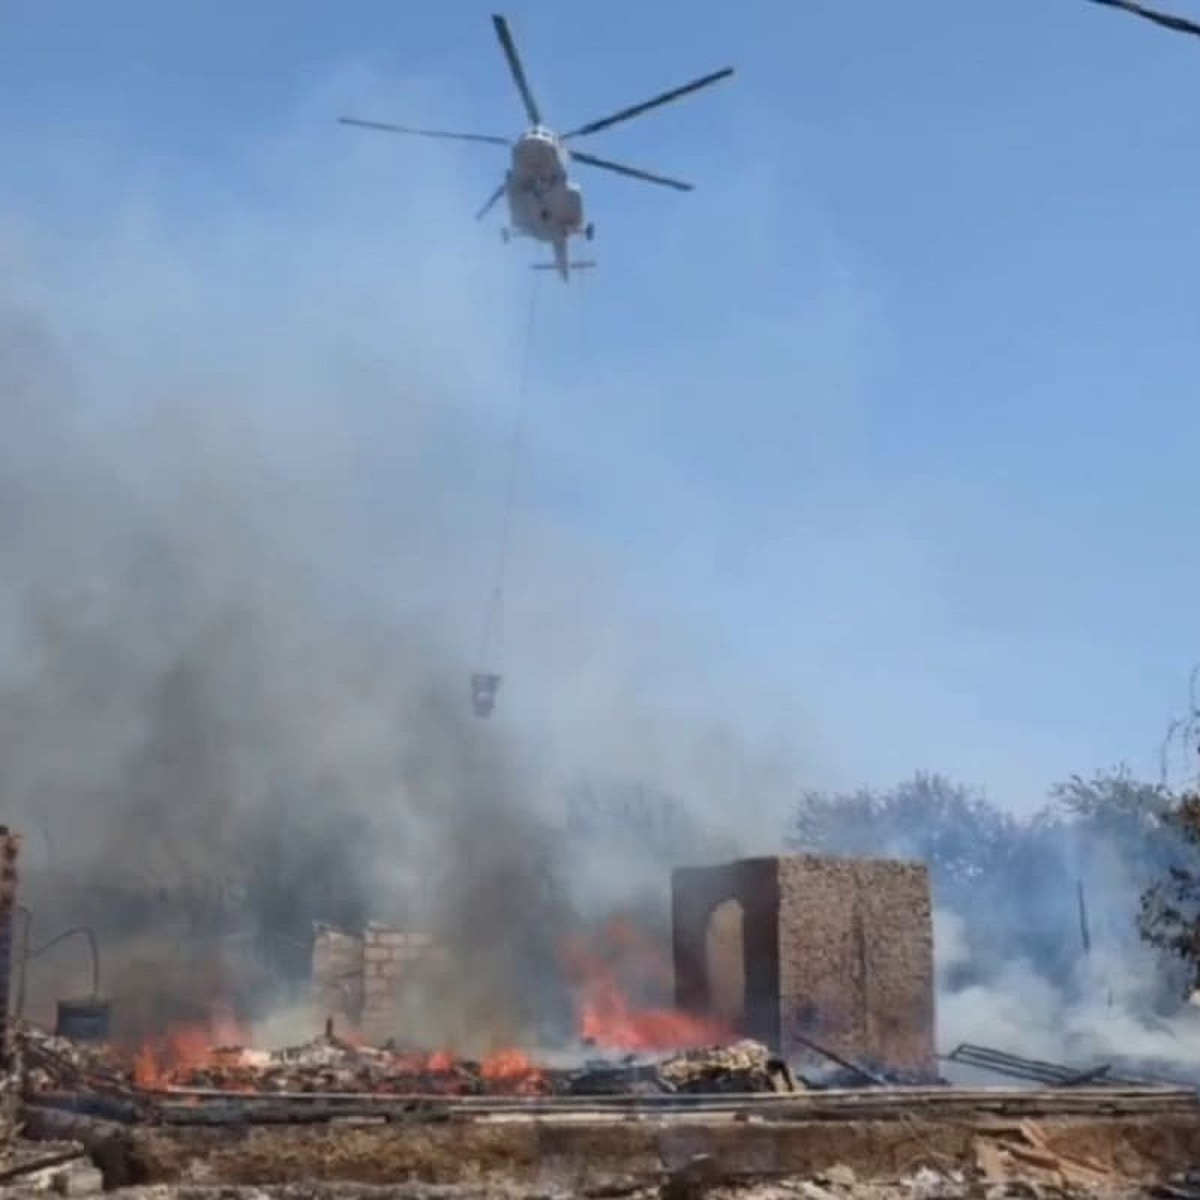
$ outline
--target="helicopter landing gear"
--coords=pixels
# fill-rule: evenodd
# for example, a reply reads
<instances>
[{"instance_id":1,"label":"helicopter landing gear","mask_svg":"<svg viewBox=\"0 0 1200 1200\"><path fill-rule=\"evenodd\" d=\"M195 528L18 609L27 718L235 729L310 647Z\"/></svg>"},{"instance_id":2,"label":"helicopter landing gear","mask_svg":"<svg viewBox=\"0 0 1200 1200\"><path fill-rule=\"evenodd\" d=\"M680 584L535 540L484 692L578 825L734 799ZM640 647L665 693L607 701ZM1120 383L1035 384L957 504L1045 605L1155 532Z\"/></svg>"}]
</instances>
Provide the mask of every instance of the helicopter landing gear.
<instances>
[{"instance_id":1,"label":"helicopter landing gear","mask_svg":"<svg viewBox=\"0 0 1200 1200\"><path fill-rule=\"evenodd\" d=\"M589 242L593 240L595 230L593 223L589 222L585 227L584 231L585 239Z\"/></svg>"}]
</instances>

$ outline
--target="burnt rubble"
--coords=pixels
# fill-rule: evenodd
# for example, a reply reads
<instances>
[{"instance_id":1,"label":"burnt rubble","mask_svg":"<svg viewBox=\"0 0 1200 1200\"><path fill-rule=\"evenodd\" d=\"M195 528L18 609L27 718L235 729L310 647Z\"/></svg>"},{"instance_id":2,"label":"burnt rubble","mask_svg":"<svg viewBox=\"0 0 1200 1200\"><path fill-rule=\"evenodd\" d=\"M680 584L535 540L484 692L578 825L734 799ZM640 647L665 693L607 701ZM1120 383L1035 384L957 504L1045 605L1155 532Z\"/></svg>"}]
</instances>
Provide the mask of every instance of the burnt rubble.
<instances>
[{"instance_id":1,"label":"burnt rubble","mask_svg":"<svg viewBox=\"0 0 1200 1200\"><path fill-rule=\"evenodd\" d=\"M76 1042L26 1026L18 1033L26 1061L24 1091L31 1098L92 1092L97 1095L244 1093L284 1096L321 1095L537 1096L554 1097L655 1094L746 1094L793 1091L797 1086L784 1064L770 1055L766 1047L751 1041L689 1051L648 1062L630 1056L618 1062L589 1061L576 1068L543 1068L516 1051L479 1061L443 1054L417 1054L394 1048L355 1044L329 1033L303 1044L265 1053L233 1047L213 1048L200 1063L156 1069L148 1079L137 1055L125 1058L104 1044Z\"/></svg>"},{"instance_id":2,"label":"burnt rubble","mask_svg":"<svg viewBox=\"0 0 1200 1200\"><path fill-rule=\"evenodd\" d=\"M359 1189L421 1178L445 1199L479 1183L482 1196L515 1194L536 1174L540 1195L676 1196L733 1195L762 1183L764 1195L801 1195L807 1200L894 1194L940 1200L1008 1194L1117 1194L1129 1168L1157 1181L1187 1165L1200 1127L1197 1089L1139 1075L1116 1063L1064 1066L964 1044L940 1061L1018 1080L1021 1086L961 1088L941 1078L933 1037L926 886L919 872L873 870L809 858L749 861L677 882L677 985L669 1023L598 1023L578 1022L578 1055L544 1062L513 1047L478 1059L383 1041L368 1004L343 1015L315 985L310 1011L331 1014L322 1036L277 1051L208 1043L251 1038L219 1003L198 1027L174 1029L134 1047L89 1040L76 1023L62 1037L22 1022L13 1029L9 1097L20 1102L25 1136L41 1146L19 1169L23 1179L66 1171L68 1195L101 1172L106 1189L134 1181L278 1185L344 1180ZM422 936L372 923L357 937L317 939L339 984L353 975L362 994L382 995L434 962L439 949ZM662 1045L669 1026L671 1042L717 1043L680 1051L604 1056L597 1044ZM556 1170L591 1177L592 1192L546 1191ZM697 967L712 941L731 978L702 980ZM761 944L779 946L765 983L740 969L757 962ZM1181 1175L1163 1196L1200 1200L1190 1180ZM883 921L876 902L886 891L904 923ZM847 977L845 947L859 947L860 976ZM916 948L907 958L883 952L906 938ZM803 919L817 895L823 923ZM83 1148L67 1168L67 1143Z\"/></svg>"},{"instance_id":3,"label":"burnt rubble","mask_svg":"<svg viewBox=\"0 0 1200 1200\"><path fill-rule=\"evenodd\" d=\"M859 1077L847 1090L808 1086L758 1042L743 1041L646 1060L584 1061L574 1067L540 1067L514 1051L481 1061L363 1045L327 1033L308 1042L269 1053L230 1047L212 1049L198 1065L149 1063L146 1057L21 1026L17 1031L27 1137L13 1181L60 1178L68 1195L102 1182L108 1190L136 1181L155 1181L162 1200L194 1176L234 1184L254 1179L259 1189L339 1179L355 1183L355 1196L422 1172L411 1198L523 1194L528 1170L539 1171L540 1196L800 1195L809 1200L895 1196L940 1200L1003 1195L1112 1196L1148 1193L1131 1186L1117 1160L1123 1154L1145 1179L1147 1155L1172 1146L1171 1171L1200 1124L1200 1105L1194 1090L1135 1087L1116 1081L978 1090L890 1085L879 1071L851 1063L832 1069ZM530 1136L557 1147L558 1161L586 1165L590 1190L545 1191L545 1166L528 1162ZM806 1175L761 1177L763 1160L811 1162ZM1198 1200L1189 1177L1181 1176L1157 1194L1176 1200ZM1138 1149L1099 1154L1112 1129ZM822 1156L846 1152L853 1167ZM1063 1137L1063 1120L1082 1134ZM707 1181L699 1192L687 1190L700 1177Z\"/></svg>"}]
</instances>

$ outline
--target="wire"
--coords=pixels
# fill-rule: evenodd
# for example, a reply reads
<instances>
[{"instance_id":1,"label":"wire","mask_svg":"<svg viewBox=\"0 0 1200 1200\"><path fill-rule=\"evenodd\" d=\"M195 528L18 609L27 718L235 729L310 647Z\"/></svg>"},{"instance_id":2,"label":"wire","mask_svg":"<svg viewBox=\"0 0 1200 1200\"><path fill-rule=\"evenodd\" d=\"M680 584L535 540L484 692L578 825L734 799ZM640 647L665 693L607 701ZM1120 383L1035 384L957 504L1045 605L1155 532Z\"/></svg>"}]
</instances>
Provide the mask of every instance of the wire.
<instances>
[{"instance_id":1,"label":"wire","mask_svg":"<svg viewBox=\"0 0 1200 1200\"><path fill-rule=\"evenodd\" d=\"M70 937L82 937L87 941L90 953L92 982L91 999L99 997L101 964L98 943L94 930L88 926L74 926L60 933L35 949L30 949L29 945L33 916L32 910L22 906L16 907L25 917L25 927L21 954L19 959L20 975L18 982L15 1015L18 1020L22 1018L26 993L26 981L29 962Z\"/></svg>"},{"instance_id":2,"label":"wire","mask_svg":"<svg viewBox=\"0 0 1200 1200\"><path fill-rule=\"evenodd\" d=\"M518 378L517 407L509 448L507 477L494 582L482 629L480 651L480 665L497 666L503 643L503 605L511 540L519 462L524 439L524 406L527 376L531 351L538 293L538 277L535 273L531 287L530 300Z\"/></svg>"}]
</instances>

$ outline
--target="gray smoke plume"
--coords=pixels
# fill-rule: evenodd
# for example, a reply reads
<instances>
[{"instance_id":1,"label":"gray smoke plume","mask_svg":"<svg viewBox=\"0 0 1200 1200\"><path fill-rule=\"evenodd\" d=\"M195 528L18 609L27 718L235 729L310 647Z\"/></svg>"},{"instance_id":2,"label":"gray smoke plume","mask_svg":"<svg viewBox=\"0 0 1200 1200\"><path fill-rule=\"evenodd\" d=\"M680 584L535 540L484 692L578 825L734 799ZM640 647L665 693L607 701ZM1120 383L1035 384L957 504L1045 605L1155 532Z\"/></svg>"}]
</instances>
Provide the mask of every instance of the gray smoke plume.
<instances>
[{"instance_id":1,"label":"gray smoke plume","mask_svg":"<svg viewBox=\"0 0 1200 1200\"><path fill-rule=\"evenodd\" d=\"M239 969L242 990L266 995L307 969L305 942L313 920L393 919L428 929L447 943L466 967L453 997L476 1008L475 1023L527 1023L530 971L553 957L553 938L570 913L556 882L555 830L538 809L538 781L520 766L499 731L473 720L465 704L468 658L453 644L455 630L412 603L381 604L361 581L363 537L351 509L322 494L327 463L314 464L315 487L289 475L240 405L255 408L255 387L243 383L211 408L184 372L161 371L162 404L140 406L114 391L122 382L70 349L51 312L24 303L11 287L0 293L0 403L6 434L0 454L0 521L0 796L5 819L26 833L25 903L34 911L33 942L84 920L96 930L108 964L103 988L111 995L145 991L152 963L178 965L172 988L200 1006L211 1001L213 963L230 964L229 946L249 944L267 978ZM82 990L86 973L70 965L45 971L31 966L31 1005L38 1002L38 982ZM420 535L397 558L436 574ZM437 508L415 496L402 521L427 522Z\"/></svg>"},{"instance_id":2,"label":"gray smoke plume","mask_svg":"<svg viewBox=\"0 0 1200 1200\"><path fill-rule=\"evenodd\" d=\"M991 803L984 795L935 775L919 774L889 790L838 795L809 794L802 800L792 832L796 843L838 853L889 855L928 863L935 905L934 935L938 990L938 1038L944 1053L965 1042L1023 1056L1086 1067L1111 1062L1119 1072L1200 1071L1200 1011L1185 1002L1186 973L1142 942L1137 927L1140 893L1167 876L1171 864L1187 861L1186 852L1160 818L1170 796L1119 769L1054 787L1044 808L1022 819Z\"/></svg>"},{"instance_id":3,"label":"gray smoke plume","mask_svg":"<svg viewBox=\"0 0 1200 1200\"><path fill-rule=\"evenodd\" d=\"M118 139L55 127L32 139L71 163L86 203L73 213L58 176L29 169L62 205L0 211L0 721L0 813L26 833L24 898L34 911L34 946L84 920L100 934L105 993L152 1016L225 993L248 1001L282 992L304 976L312 920L355 926L371 916L437 932L465 965L437 1019L461 1029L554 1023L564 1008L554 951L562 927L632 905L662 925L669 868L682 860L778 849L782 807L798 776L786 736L796 720L750 668L726 679L723 648L680 594L696 583L660 572L647 610L634 614L624 586L660 564L657 545L626 551L624 535L657 503L662 540L712 541L703 510L680 507L641 467L628 519L606 505L624 486L633 415L679 382L641 343L581 354L568 311L579 292L543 287L530 383L517 395L530 283L524 261L475 227L476 161L350 134L330 120L344 101L444 120L445 80L389 81L353 69L307 96L276 131L231 131L230 154L176 181ZM580 779L658 787L681 800L695 829L652 847L634 832L570 834L563 798ZM519 403L527 417L500 661L480 661L478 631L495 570L510 439ZM82 943L73 939L38 958L29 976L31 1008L91 986ZM493 722L474 721L467 705L470 670L512 663ZM594 488L596 522L558 514ZM706 332L677 351L690 362Z\"/></svg>"}]
</instances>

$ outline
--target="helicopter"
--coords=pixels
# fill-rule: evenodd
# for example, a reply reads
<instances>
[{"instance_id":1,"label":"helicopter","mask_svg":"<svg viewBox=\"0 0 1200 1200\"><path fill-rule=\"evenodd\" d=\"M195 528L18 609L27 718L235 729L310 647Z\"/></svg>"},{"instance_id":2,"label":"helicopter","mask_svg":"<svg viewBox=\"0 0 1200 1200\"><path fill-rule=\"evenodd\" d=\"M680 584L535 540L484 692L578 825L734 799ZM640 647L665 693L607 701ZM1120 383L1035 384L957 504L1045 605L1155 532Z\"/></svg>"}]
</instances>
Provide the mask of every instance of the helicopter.
<instances>
[{"instance_id":1,"label":"helicopter","mask_svg":"<svg viewBox=\"0 0 1200 1200\"><path fill-rule=\"evenodd\" d=\"M558 136L546 127L527 80L505 17L493 14L493 24L530 122L529 128L514 141L506 137L410 127L340 116L341 124L417 136L503 145L511 148L511 165L502 181L475 216L481 220L504 195L507 199L510 224L500 230L505 243L512 237L527 237L552 246L553 262L533 264L534 269L556 270L564 282L569 280L571 270L596 266L592 261L571 261L567 243L573 235L581 235L589 242L594 238L594 224L585 220L581 187L569 178L571 160L683 191L693 190L690 184L569 148L567 141L588 136L733 75L732 66L719 70Z\"/></svg>"}]
</instances>

